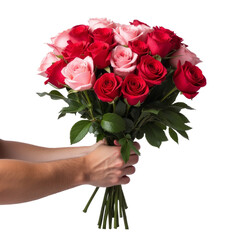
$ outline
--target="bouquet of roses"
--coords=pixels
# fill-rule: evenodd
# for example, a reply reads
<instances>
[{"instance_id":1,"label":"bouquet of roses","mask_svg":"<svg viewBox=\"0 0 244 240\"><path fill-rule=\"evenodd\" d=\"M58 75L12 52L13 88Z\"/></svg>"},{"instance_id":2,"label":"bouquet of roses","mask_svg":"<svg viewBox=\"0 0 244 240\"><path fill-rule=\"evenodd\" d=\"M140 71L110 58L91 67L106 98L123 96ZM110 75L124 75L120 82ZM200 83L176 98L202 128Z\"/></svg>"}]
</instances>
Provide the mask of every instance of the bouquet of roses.
<instances>
[{"instance_id":1,"label":"bouquet of roses","mask_svg":"<svg viewBox=\"0 0 244 240\"><path fill-rule=\"evenodd\" d=\"M65 88L68 94L63 94L57 90L53 90L49 93L39 93L40 97L47 95L52 99L65 101L67 106L61 109L59 119L69 113L74 114L79 114L82 119L73 125L70 134L71 145L83 139L88 132L93 133L97 140L105 139L109 145L113 145L116 139L121 146L121 155L126 163L131 150L140 155L139 151L133 145L134 139L140 139L145 136L149 144L156 147L160 147L161 143L168 140L167 135L178 143L178 134L188 139L187 130L192 129L186 124L190 121L181 113L181 109L193 109L184 103L175 101L180 92L188 99L192 99L197 95L200 88L206 85L206 80L201 71L196 65L201 61L194 53L187 49L187 45L182 43L183 39L179 37L172 31L163 27L150 27L145 23L135 20L128 25L119 24L104 18L100 19L94 18L89 20L89 25L78 25L64 31L51 39L52 43L48 44L52 49L43 60L39 69L42 75L47 78L45 84L49 83L57 89ZM119 217L123 218L126 230L128 226L126 211L127 205L121 185L106 188L98 223L99 228L105 228L108 221L110 229L114 220L114 228L119 227ZM86 212L98 189L97 186L84 210Z\"/></svg>"}]
</instances>

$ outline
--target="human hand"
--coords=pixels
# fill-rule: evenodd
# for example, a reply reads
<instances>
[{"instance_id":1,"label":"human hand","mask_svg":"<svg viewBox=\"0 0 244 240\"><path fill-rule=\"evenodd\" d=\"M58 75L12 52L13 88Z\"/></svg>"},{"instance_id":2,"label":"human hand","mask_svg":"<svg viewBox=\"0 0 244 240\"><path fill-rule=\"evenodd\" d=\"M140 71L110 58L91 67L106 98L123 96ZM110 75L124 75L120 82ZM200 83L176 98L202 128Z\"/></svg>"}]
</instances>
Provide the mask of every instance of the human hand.
<instances>
[{"instance_id":1,"label":"human hand","mask_svg":"<svg viewBox=\"0 0 244 240\"><path fill-rule=\"evenodd\" d=\"M127 175L131 175L136 171L134 166L138 161L138 155L131 151L129 159L126 165L123 160L120 152L121 148L116 141L116 146L108 146L103 142L96 145L95 149L87 155L85 157L84 171L85 175L85 182L88 184L100 187L109 187L114 185L118 185L125 184L129 183L130 179ZM135 147L139 150L141 146L137 143L134 143Z\"/></svg>"}]
</instances>

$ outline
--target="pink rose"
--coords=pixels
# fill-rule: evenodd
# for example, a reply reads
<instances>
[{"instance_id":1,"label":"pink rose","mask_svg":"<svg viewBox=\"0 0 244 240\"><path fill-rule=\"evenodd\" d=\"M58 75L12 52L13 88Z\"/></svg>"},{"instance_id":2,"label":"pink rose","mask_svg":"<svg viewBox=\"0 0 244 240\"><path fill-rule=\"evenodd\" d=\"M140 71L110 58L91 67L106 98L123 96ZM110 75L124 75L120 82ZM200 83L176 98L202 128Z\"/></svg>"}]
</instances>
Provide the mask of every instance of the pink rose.
<instances>
[{"instance_id":1,"label":"pink rose","mask_svg":"<svg viewBox=\"0 0 244 240\"><path fill-rule=\"evenodd\" d=\"M49 52L43 59L39 68L38 67L38 71L40 71L40 75L41 75L45 77L47 77L47 75L46 70L55 62L60 60L59 58L55 56L56 55L51 52Z\"/></svg>"},{"instance_id":2,"label":"pink rose","mask_svg":"<svg viewBox=\"0 0 244 240\"><path fill-rule=\"evenodd\" d=\"M146 38L147 33L151 31L151 28L146 26L147 25L137 25L139 26L131 25L118 25L115 30L115 41L119 43L121 45L127 45L128 47L128 42L131 41L140 40L144 41Z\"/></svg>"},{"instance_id":3,"label":"pink rose","mask_svg":"<svg viewBox=\"0 0 244 240\"><path fill-rule=\"evenodd\" d=\"M111 66L113 67L114 73L122 77L124 77L133 72L136 68L136 63L138 55L135 53L129 48L121 46L116 46L112 51L110 62L111 62Z\"/></svg>"},{"instance_id":4,"label":"pink rose","mask_svg":"<svg viewBox=\"0 0 244 240\"><path fill-rule=\"evenodd\" d=\"M63 68L61 72L65 78L65 83L71 88L78 91L81 91L89 89L93 87L95 81L94 66L92 58L88 55L85 59L77 58L70 62L67 66Z\"/></svg>"},{"instance_id":5,"label":"pink rose","mask_svg":"<svg viewBox=\"0 0 244 240\"><path fill-rule=\"evenodd\" d=\"M67 41L71 40L70 39L70 34L69 36L70 29L69 29L65 31L62 31L64 32L58 34L56 37L52 37L51 39L52 43L48 45L54 49L54 54L57 55L61 55L62 53L62 52L68 44Z\"/></svg>"},{"instance_id":6,"label":"pink rose","mask_svg":"<svg viewBox=\"0 0 244 240\"><path fill-rule=\"evenodd\" d=\"M178 61L180 61L182 66L185 62L187 61L191 63L192 65L196 65L202 61L197 57L195 53L191 52L186 46L187 45L182 44L180 48L173 54L172 53L171 57L174 57L170 59L170 63L173 67L177 68Z\"/></svg>"},{"instance_id":7,"label":"pink rose","mask_svg":"<svg viewBox=\"0 0 244 240\"><path fill-rule=\"evenodd\" d=\"M93 31L98 28L112 28L116 27L116 25L113 21L109 20L106 18L92 18L88 20L89 24L89 27L91 31Z\"/></svg>"}]
</instances>

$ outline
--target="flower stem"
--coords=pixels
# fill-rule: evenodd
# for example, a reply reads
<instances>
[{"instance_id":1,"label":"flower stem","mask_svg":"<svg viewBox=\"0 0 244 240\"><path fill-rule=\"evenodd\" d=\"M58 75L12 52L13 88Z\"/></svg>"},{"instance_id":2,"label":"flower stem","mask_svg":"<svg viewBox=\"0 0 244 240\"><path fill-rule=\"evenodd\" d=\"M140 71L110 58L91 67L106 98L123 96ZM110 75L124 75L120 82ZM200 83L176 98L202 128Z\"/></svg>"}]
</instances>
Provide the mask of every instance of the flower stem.
<instances>
[{"instance_id":1,"label":"flower stem","mask_svg":"<svg viewBox=\"0 0 244 240\"><path fill-rule=\"evenodd\" d=\"M106 201L108 194L108 189L107 187L105 192L103 201L100 213L98 224L99 228L101 228L103 216L106 203Z\"/></svg>"},{"instance_id":2,"label":"flower stem","mask_svg":"<svg viewBox=\"0 0 244 240\"><path fill-rule=\"evenodd\" d=\"M96 194L99 189L99 187L96 187L88 202L83 211L85 213L86 213L92 201Z\"/></svg>"},{"instance_id":3,"label":"flower stem","mask_svg":"<svg viewBox=\"0 0 244 240\"><path fill-rule=\"evenodd\" d=\"M178 89L175 87L165 95L161 100L162 103L168 96L169 96Z\"/></svg>"},{"instance_id":4,"label":"flower stem","mask_svg":"<svg viewBox=\"0 0 244 240\"><path fill-rule=\"evenodd\" d=\"M88 94L86 90L85 89L84 93L88 103L88 107L92 120L94 120L93 111L92 103L91 102Z\"/></svg>"},{"instance_id":5,"label":"flower stem","mask_svg":"<svg viewBox=\"0 0 244 240\"><path fill-rule=\"evenodd\" d=\"M115 205L114 220L114 227L116 230L119 225L118 210L118 191L119 189L118 186L115 190Z\"/></svg>"},{"instance_id":6,"label":"flower stem","mask_svg":"<svg viewBox=\"0 0 244 240\"><path fill-rule=\"evenodd\" d=\"M114 100L113 103L113 111L115 114L116 105Z\"/></svg>"}]
</instances>

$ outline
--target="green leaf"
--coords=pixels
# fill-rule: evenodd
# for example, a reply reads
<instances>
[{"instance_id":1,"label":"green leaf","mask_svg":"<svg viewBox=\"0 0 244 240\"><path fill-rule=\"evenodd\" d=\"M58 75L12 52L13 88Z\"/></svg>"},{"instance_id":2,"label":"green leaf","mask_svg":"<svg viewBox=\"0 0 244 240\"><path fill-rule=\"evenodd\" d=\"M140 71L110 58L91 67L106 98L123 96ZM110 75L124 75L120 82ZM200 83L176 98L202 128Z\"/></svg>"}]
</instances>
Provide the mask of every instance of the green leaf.
<instances>
[{"instance_id":1,"label":"green leaf","mask_svg":"<svg viewBox=\"0 0 244 240\"><path fill-rule=\"evenodd\" d=\"M160 100L172 90L175 86L174 82L173 81L171 76L161 83L161 85L157 85L151 88L149 94L149 95L144 102L144 106L158 100ZM167 99L167 102L169 101L169 102L173 103L177 95L178 95L179 91L175 91L174 93L170 95ZM166 99L164 100L165 102L166 100Z\"/></svg>"},{"instance_id":2,"label":"green leaf","mask_svg":"<svg viewBox=\"0 0 244 240\"><path fill-rule=\"evenodd\" d=\"M188 133L187 135L186 131L175 130L180 134L180 135L189 140Z\"/></svg>"},{"instance_id":3,"label":"green leaf","mask_svg":"<svg viewBox=\"0 0 244 240\"><path fill-rule=\"evenodd\" d=\"M140 156L140 153L137 148L136 148L131 140L128 141L130 142L128 142L131 149L139 156Z\"/></svg>"},{"instance_id":4,"label":"green leaf","mask_svg":"<svg viewBox=\"0 0 244 240\"><path fill-rule=\"evenodd\" d=\"M63 112L61 112L58 117L58 119L59 119L65 116L67 114Z\"/></svg>"},{"instance_id":5,"label":"green leaf","mask_svg":"<svg viewBox=\"0 0 244 240\"><path fill-rule=\"evenodd\" d=\"M92 123L91 121L87 120L82 120L74 124L70 132L70 138L71 144L77 143L78 142L82 140L88 132L90 127Z\"/></svg>"},{"instance_id":6,"label":"green leaf","mask_svg":"<svg viewBox=\"0 0 244 240\"><path fill-rule=\"evenodd\" d=\"M105 71L109 73L111 73L111 70L109 66L103 69L105 70Z\"/></svg>"},{"instance_id":7,"label":"green leaf","mask_svg":"<svg viewBox=\"0 0 244 240\"><path fill-rule=\"evenodd\" d=\"M63 59L65 58L61 55L57 55L55 56L61 59Z\"/></svg>"},{"instance_id":8,"label":"green leaf","mask_svg":"<svg viewBox=\"0 0 244 240\"><path fill-rule=\"evenodd\" d=\"M141 109L139 108L131 107L130 114L130 115L134 121L137 121L141 113Z\"/></svg>"},{"instance_id":9,"label":"green leaf","mask_svg":"<svg viewBox=\"0 0 244 240\"><path fill-rule=\"evenodd\" d=\"M136 133L136 136L134 136L138 139L142 139L144 136L144 132L140 130L139 129Z\"/></svg>"},{"instance_id":10,"label":"green leaf","mask_svg":"<svg viewBox=\"0 0 244 240\"><path fill-rule=\"evenodd\" d=\"M126 113L126 105L123 101L119 100L116 105L115 109L115 113L121 116L122 118Z\"/></svg>"},{"instance_id":11,"label":"green leaf","mask_svg":"<svg viewBox=\"0 0 244 240\"><path fill-rule=\"evenodd\" d=\"M106 113L105 115L104 113L101 123L101 127L106 131L110 133L116 133L121 132L125 130L125 126L126 126L125 122L118 114L114 113Z\"/></svg>"},{"instance_id":12,"label":"green leaf","mask_svg":"<svg viewBox=\"0 0 244 240\"><path fill-rule=\"evenodd\" d=\"M172 139L177 143L178 143L178 136L176 132L171 128L169 128L169 134Z\"/></svg>"},{"instance_id":13,"label":"green leaf","mask_svg":"<svg viewBox=\"0 0 244 240\"><path fill-rule=\"evenodd\" d=\"M128 118L124 118L125 124L125 129L126 133L130 133L133 129L134 128L134 124L133 121Z\"/></svg>"},{"instance_id":14,"label":"green leaf","mask_svg":"<svg viewBox=\"0 0 244 240\"><path fill-rule=\"evenodd\" d=\"M150 108L152 109L146 109L142 111L145 112L152 113L156 115L160 112L159 111L158 109L154 109Z\"/></svg>"},{"instance_id":15,"label":"green leaf","mask_svg":"<svg viewBox=\"0 0 244 240\"><path fill-rule=\"evenodd\" d=\"M126 138L123 138L119 140L119 144L121 145L121 154L124 161L126 163L128 162L130 154L130 146Z\"/></svg>"},{"instance_id":16,"label":"green leaf","mask_svg":"<svg viewBox=\"0 0 244 240\"><path fill-rule=\"evenodd\" d=\"M167 125L172 128L178 130L183 130L183 131L191 129L189 126L185 125L184 121L183 120L179 114L175 112L167 110L163 111L160 111L159 116L162 121Z\"/></svg>"},{"instance_id":17,"label":"green leaf","mask_svg":"<svg viewBox=\"0 0 244 240\"><path fill-rule=\"evenodd\" d=\"M189 123L190 122L185 115L181 114L183 113L178 113L184 123Z\"/></svg>"},{"instance_id":18,"label":"green leaf","mask_svg":"<svg viewBox=\"0 0 244 240\"><path fill-rule=\"evenodd\" d=\"M96 143L97 142L104 139L106 137L102 134L98 134L96 139Z\"/></svg>"},{"instance_id":19,"label":"green leaf","mask_svg":"<svg viewBox=\"0 0 244 240\"><path fill-rule=\"evenodd\" d=\"M161 62L162 60L161 56L159 55L154 55L153 58Z\"/></svg>"},{"instance_id":20,"label":"green leaf","mask_svg":"<svg viewBox=\"0 0 244 240\"><path fill-rule=\"evenodd\" d=\"M37 93L40 97L47 96L45 95L50 96L51 99L56 100L61 100L61 99L67 102L67 98L63 96L60 92L56 90L53 90L49 93L45 92L41 93Z\"/></svg>"},{"instance_id":21,"label":"green leaf","mask_svg":"<svg viewBox=\"0 0 244 240\"><path fill-rule=\"evenodd\" d=\"M70 113L74 113L79 112L85 109L86 107L86 106L78 104L79 105L71 105L67 107L62 108L60 112L61 113L65 113L63 114Z\"/></svg>"},{"instance_id":22,"label":"green leaf","mask_svg":"<svg viewBox=\"0 0 244 240\"><path fill-rule=\"evenodd\" d=\"M166 125L161 122L155 121L154 123L158 126L164 130L168 129L167 128Z\"/></svg>"},{"instance_id":23,"label":"green leaf","mask_svg":"<svg viewBox=\"0 0 244 240\"><path fill-rule=\"evenodd\" d=\"M126 164L129 159L131 149L138 155L140 155L140 153L133 144L132 140L129 138L125 137L119 140L119 144L121 145L121 154L123 159Z\"/></svg>"},{"instance_id":24,"label":"green leaf","mask_svg":"<svg viewBox=\"0 0 244 240\"><path fill-rule=\"evenodd\" d=\"M159 148L162 142L162 141L166 141L168 140L163 129L155 124L151 122L149 123L148 123L143 127L144 133L145 131L147 141L148 141L151 145Z\"/></svg>"},{"instance_id":25,"label":"green leaf","mask_svg":"<svg viewBox=\"0 0 244 240\"><path fill-rule=\"evenodd\" d=\"M178 102L173 104L174 107L178 107L180 110L183 109L194 110L194 108L192 108L186 104L182 102Z\"/></svg>"}]
</instances>

